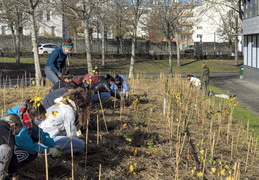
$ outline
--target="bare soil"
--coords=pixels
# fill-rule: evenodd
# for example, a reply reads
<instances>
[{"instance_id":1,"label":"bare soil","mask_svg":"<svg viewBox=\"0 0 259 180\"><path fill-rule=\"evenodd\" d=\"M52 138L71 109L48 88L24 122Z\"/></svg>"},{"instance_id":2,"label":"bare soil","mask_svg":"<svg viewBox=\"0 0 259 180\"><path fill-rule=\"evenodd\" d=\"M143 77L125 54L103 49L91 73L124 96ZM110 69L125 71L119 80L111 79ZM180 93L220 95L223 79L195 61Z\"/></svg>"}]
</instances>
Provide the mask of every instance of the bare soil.
<instances>
[{"instance_id":1,"label":"bare soil","mask_svg":"<svg viewBox=\"0 0 259 180\"><path fill-rule=\"evenodd\" d=\"M206 97L200 92L187 86L185 80L179 77L169 78L162 75L157 78L149 78L139 77L128 80L131 87L131 97L129 106L125 106L123 102L116 101L112 98L106 103L103 109L99 106L92 106L91 113L95 115L98 120L99 129L97 132L97 123L89 129L86 149L82 152L72 155L63 155L59 158L48 157L48 178L55 180L68 179L85 180L106 179L122 180L126 179L135 180L162 180L180 179L184 180L199 179L215 180L220 179L243 179L251 180L259 177L259 170L258 143L251 135L247 128L240 124L237 119L233 119L231 114L235 106L235 100L222 100L220 105L214 103L214 97ZM9 108L24 102L25 98L36 96L44 97L48 93L49 87L32 87L24 88L15 87L0 90L0 109L3 114ZM44 158L41 154L36 160L25 165L21 170L21 179L46 179L46 163Z\"/></svg>"}]
</instances>

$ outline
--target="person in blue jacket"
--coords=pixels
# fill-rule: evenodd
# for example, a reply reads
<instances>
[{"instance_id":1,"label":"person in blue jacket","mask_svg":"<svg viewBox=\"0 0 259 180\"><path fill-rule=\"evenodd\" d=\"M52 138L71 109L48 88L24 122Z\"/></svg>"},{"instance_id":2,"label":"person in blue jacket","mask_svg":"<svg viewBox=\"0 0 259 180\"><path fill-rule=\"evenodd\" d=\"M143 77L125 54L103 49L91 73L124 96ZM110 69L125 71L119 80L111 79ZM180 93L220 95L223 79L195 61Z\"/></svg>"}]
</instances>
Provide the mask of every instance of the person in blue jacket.
<instances>
[{"instance_id":1,"label":"person in blue jacket","mask_svg":"<svg viewBox=\"0 0 259 180\"><path fill-rule=\"evenodd\" d=\"M71 52L73 48L73 44L72 39L68 38L70 39L66 39L61 46L55 49L50 55L47 61L46 60L46 65L44 69L45 73L47 77L53 84L57 83L60 79L63 72L65 72L66 68L66 64L67 54Z\"/></svg>"},{"instance_id":2,"label":"person in blue jacket","mask_svg":"<svg viewBox=\"0 0 259 180\"><path fill-rule=\"evenodd\" d=\"M17 147L14 152L17 154L17 161L19 162L19 159L29 158L29 161L36 158L38 153L44 154L46 148L47 153L53 157L61 155L61 152L56 145L56 144L49 134L45 132L40 128L38 126L41 121L45 119L46 110L41 103L34 99L28 99L25 104L22 104L7 110L7 114L13 113L18 115L22 121L23 127L19 133L15 136L15 140ZM19 165L19 163L11 163Z\"/></svg>"},{"instance_id":3,"label":"person in blue jacket","mask_svg":"<svg viewBox=\"0 0 259 180\"><path fill-rule=\"evenodd\" d=\"M127 84L126 78L122 75L120 74L118 74L114 77L115 83L111 85L111 89L117 92L123 91L121 92L124 94L122 94L127 100L129 96L129 91L130 87L129 84Z\"/></svg>"}]
</instances>

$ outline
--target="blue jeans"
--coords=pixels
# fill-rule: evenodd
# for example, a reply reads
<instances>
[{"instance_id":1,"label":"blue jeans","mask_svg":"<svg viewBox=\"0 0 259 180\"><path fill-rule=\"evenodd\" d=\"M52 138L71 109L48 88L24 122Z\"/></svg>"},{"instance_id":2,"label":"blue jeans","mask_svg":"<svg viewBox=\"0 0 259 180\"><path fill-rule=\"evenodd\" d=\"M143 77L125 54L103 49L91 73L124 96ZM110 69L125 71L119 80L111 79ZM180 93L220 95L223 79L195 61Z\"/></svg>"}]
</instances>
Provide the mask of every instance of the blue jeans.
<instances>
[{"instance_id":1,"label":"blue jeans","mask_svg":"<svg viewBox=\"0 0 259 180\"><path fill-rule=\"evenodd\" d=\"M44 70L45 74L50 81L54 84L58 82L60 80L56 73L54 72L50 66L45 66Z\"/></svg>"},{"instance_id":2,"label":"blue jeans","mask_svg":"<svg viewBox=\"0 0 259 180\"><path fill-rule=\"evenodd\" d=\"M0 179L4 179L5 175L7 175L9 164L11 160L12 156L12 151L11 147L7 144L3 144L1 145L0 146L0 163L1 161L0 166Z\"/></svg>"},{"instance_id":3,"label":"blue jeans","mask_svg":"<svg viewBox=\"0 0 259 180\"><path fill-rule=\"evenodd\" d=\"M70 137L64 136L56 136L56 137L52 139L56 142L57 146L59 146L61 149L63 154L70 154L71 152L71 145ZM73 152L74 153L79 152L83 150L85 146L85 142L81 139L73 137L71 139L72 140Z\"/></svg>"},{"instance_id":4,"label":"blue jeans","mask_svg":"<svg viewBox=\"0 0 259 180\"><path fill-rule=\"evenodd\" d=\"M100 92L100 98L103 105L111 96L112 95L108 92ZM99 99L98 94L94 94L94 96L92 96L91 100L94 104L95 103L99 102Z\"/></svg>"}]
</instances>

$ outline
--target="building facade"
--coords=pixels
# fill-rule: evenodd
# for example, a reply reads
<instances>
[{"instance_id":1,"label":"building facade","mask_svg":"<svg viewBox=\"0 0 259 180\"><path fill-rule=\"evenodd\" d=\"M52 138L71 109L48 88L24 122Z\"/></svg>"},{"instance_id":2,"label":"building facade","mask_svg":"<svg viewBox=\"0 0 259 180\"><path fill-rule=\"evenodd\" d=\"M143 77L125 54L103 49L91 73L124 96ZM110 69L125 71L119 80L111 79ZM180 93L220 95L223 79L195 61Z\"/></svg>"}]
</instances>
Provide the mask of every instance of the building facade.
<instances>
[{"instance_id":1,"label":"building facade","mask_svg":"<svg viewBox=\"0 0 259 180\"><path fill-rule=\"evenodd\" d=\"M243 69L243 78L249 81L254 83L259 84L259 32L259 21L258 6L259 0L252 0L250 1L244 1L244 10L243 31L243 42L244 40L243 49L244 62Z\"/></svg>"}]
</instances>

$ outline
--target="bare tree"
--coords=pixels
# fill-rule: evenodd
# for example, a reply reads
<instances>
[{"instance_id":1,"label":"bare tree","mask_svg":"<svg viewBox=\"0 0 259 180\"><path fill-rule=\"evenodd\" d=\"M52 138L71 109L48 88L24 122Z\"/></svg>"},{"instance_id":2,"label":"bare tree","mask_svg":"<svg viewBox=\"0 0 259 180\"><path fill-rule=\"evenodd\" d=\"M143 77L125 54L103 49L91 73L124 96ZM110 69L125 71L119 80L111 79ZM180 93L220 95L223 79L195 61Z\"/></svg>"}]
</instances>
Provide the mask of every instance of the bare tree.
<instances>
[{"instance_id":1,"label":"bare tree","mask_svg":"<svg viewBox=\"0 0 259 180\"><path fill-rule=\"evenodd\" d=\"M16 56L16 65L20 66L20 29L22 25L23 17L21 10L21 9L17 3L13 0L4 0L0 2L1 7L0 10L0 15L2 22L5 22L10 30L12 34L14 49Z\"/></svg>"},{"instance_id":2,"label":"bare tree","mask_svg":"<svg viewBox=\"0 0 259 180\"><path fill-rule=\"evenodd\" d=\"M136 52L136 43L137 29L140 18L145 12L146 9L149 5L150 1L144 0L116 0L117 5L122 13L127 14L127 16L130 20L132 28L131 32L132 36L131 58L130 62L129 77L130 78L132 78L134 75L135 56Z\"/></svg>"},{"instance_id":3,"label":"bare tree","mask_svg":"<svg viewBox=\"0 0 259 180\"><path fill-rule=\"evenodd\" d=\"M211 14L210 18L212 20L214 19L215 15L216 14L212 14L209 12L216 12L220 17L220 21L219 21L215 19L214 23L217 24L218 28L217 31L222 33L223 36L226 36L230 46L234 45L235 57L234 65L238 65L237 58L238 37L242 34L242 22L244 14L243 11L243 0L230 0L226 1L222 0L207 0L200 9L200 14Z\"/></svg>"},{"instance_id":4,"label":"bare tree","mask_svg":"<svg viewBox=\"0 0 259 180\"><path fill-rule=\"evenodd\" d=\"M37 27L35 17L37 16L35 15L40 3L42 3L42 0L22 0L21 1L17 1L15 2L19 4L17 5L22 9L24 13L28 14L31 26L31 40L33 48L34 57L35 71L35 81L37 86L43 85L43 77L40 68L40 64L38 52L37 37Z\"/></svg>"},{"instance_id":5,"label":"bare tree","mask_svg":"<svg viewBox=\"0 0 259 180\"><path fill-rule=\"evenodd\" d=\"M99 0L101 1L97 2L96 7L94 13L96 15L97 19L96 18L97 22L96 23L98 24L96 28L97 34L98 36L99 34L99 25L100 23L101 30L102 48L101 47L102 61L102 66L105 66L105 38L106 34L108 31L109 26L107 26L111 24L112 9L113 9L111 2L110 4L110 0Z\"/></svg>"},{"instance_id":6,"label":"bare tree","mask_svg":"<svg viewBox=\"0 0 259 180\"><path fill-rule=\"evenodd\" d=\"M182 4L181 2L175 1L159 1L155 6L151 8L151 14L149 22L147 25L148 27L157 33L157 32L161 32L163 37L166 39L168 45L169 61L169 74L172 74L172 58L173 52L172 45L172 41L176 42L177 64L179 67L180 65L180 51L181 37L182 33L185 29L184 26L184 22L186 22L188 18L192 18L192 12L194 5L194 4L190 2L187 4Z\"/></svg>"},{"instance_id":7,"label":"bare tree","mask_svg":"<svg viewBox=\"0 0 259 180\"><path fill-rule=\"evenodd\" d=\"M69 16L71 16L77 19L82 23L82 27L84 32L85 45L86 49L87 61L88 73L90 73L91 74L93 69L92 66L91 46L90 36L91 38L90 31L90 23L92 12L95 7L95 4L99 1L97 0L78 0L80 1L74 0L53 0L54 6L60 11L62 11L61 6L62 8L62 4L71 11L69 12L65 12L66 14L64 15Z\"/></svg>"}]
</instances>

